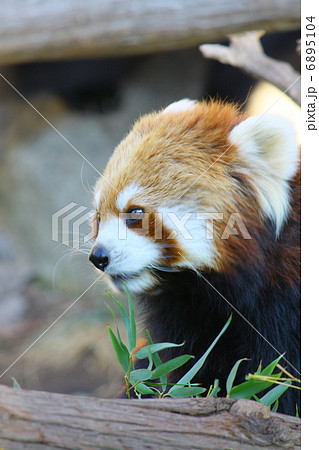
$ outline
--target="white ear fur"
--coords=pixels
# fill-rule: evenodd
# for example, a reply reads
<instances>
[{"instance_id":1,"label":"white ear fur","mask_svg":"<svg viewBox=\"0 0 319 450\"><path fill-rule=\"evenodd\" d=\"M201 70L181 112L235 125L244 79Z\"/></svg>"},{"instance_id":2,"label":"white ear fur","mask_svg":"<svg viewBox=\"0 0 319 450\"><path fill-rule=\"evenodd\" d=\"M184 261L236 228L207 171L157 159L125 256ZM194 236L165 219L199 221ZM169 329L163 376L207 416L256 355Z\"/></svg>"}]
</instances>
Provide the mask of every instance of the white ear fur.
<instances>
[{"instance_id":1,"label":"white ear fur","mask_svg":"<svg viewBox=\"0 0 319 450\"><path fill-rule=\"evenodd\" d=\"M298 167L299 153L294 129L291 123L286 119L279 116L265 115L250 117L234 127L230 134L231 143L236 145L243 156L245 156L250 169L253 174L256 188L259 192L261 205L266 215L272 219L276 226L277 236L286 218L289 208L289 185L288 181L295 175Z\"/></svg>"},{"instance_id":2,"label":"white ear fur","mask_svg":"<svg viewBox=\"0 0 319 450\"><path fill-rule=\"evenodd\" d=\"M94 204L96 208L98 208L101 196L101 189L99 189L95 192L94 199Z\"/></svg>"},{"instance_id":3,"label":"white ear fur","mask_svg":"<svg viewBox=\"0 0 319 450\"><path fill-rule=\"evenodd\" d=\"M196 101L185 98L184 98L167 106L163 111L163 113L174 113L181 112L189 110L193 110L196 104Z\"/></svg>"}]
</instances>

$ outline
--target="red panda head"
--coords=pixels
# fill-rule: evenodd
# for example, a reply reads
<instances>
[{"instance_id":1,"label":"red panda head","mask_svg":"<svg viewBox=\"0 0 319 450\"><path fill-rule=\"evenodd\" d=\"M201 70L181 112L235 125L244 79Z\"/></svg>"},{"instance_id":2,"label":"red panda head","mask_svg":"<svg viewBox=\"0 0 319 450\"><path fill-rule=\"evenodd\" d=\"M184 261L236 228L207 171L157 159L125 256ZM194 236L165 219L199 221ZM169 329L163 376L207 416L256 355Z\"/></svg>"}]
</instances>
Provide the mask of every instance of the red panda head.
<instances>
[{"instance_id":1,"label":"red panda head","mask_svg":"<svg viewBox=\"0 0 319 450\"><path fill-rule=\"evenodd\" d=\"M166 271L200 270L221 272L234 270L237 265L253 257L258 259L258 238L271 223L274 239L279 236L289 212L290 202L290 191L289 182L296 174L298 163L298 151L292 126L283 118L264 115L246 118L235 105L218 102L197 102L185 99L168 106L165 110L144 116L134 126L129 134L117 147L96 187L95 194L95 205L97 213L93 221L93 235L95 242L90 255L91 261L108 275L109 280L120 289L124 280L132 292L139 293L153 290L161 285L161 275Z\"/></svg>"}]
</instances>

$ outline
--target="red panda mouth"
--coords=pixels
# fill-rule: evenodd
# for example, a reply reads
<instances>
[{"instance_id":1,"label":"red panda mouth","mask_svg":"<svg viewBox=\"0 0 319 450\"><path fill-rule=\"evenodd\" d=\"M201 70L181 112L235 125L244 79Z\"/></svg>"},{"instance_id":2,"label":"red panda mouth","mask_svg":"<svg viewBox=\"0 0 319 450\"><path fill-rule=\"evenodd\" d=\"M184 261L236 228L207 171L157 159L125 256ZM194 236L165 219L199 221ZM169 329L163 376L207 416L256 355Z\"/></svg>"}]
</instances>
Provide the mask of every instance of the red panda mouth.
<instances>
[{"instance_id":1,"label":"red panda mouth","mask_svg":"<svg viewBox=\"0 0 319 450\"><path fill-rule=\"evenodd\" d=\"M133 279L138 277L143 273L141 272L137 272L139 273L129 274L131 275L123 274L109 274L110 277L113 283L117 284L121 282L125 282Z\"/></svg>"},{"instance_id":2,"label":"red panda mouth","mask_svg":"<svg viewBox=\"0 0 319 450\"><path fill-rule=\"evenodd\" d=\"M128 275L120 274L115 274L117 275L112 274L108 274L109 278L109 279L113 285L115 287L121 291L124 291L124 283L126 284L136 280L142 276L141 273L137 273Z\"/></svg>"},{"instance_id":3,"label":"red panda mouth","mask_svg":"<svg viewBox=\"0 0 319 450\"><path fill-rule=\"evenodd\" d=\"M124 282L130 281L136 279L140 277L144 274L148 272L152 272L153 274L157 272L180 272L181 270L182 269L168 267L160 266L149 266L151 267L146 267L142 270L141 271L129 274L114 274L108 273L109 277L110 277L112 282L118 286L123 284L121 283Z\"/></svg>"}]
</instances>

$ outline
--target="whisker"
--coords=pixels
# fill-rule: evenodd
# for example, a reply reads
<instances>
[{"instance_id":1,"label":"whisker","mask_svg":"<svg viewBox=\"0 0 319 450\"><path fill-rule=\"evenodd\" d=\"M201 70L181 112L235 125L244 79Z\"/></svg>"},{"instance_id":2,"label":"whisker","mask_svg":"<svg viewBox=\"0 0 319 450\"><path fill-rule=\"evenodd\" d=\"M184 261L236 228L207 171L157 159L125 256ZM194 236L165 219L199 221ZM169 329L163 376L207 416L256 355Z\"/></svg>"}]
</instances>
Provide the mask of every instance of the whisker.
<instances>
[{"instance_id":1,"label":"whisker","mask_svg":"<svg viewBox=\"0 0 319 450\"><path fill-rule=\"evenodd\" d=\"M87 185L85 185L83 177L84 165L84 160L82 163L80 174L80 179L83 189L84 187L85 192L92 196L94 191L94 187L91 186L89 182L87 182Z\"/></svg>"},{"instance_id":2,"label":"whisker","mask_svg":"<svg viewBox=\"0 0 319 450\"><path fill-rule=\"evenodd\" d=\"M84 250L80 248L81 249L76 249L78 253L83 253L81 254L89 255L90 251L88 250Z\"/></svg>"},{"instance_id":3,"label":"whisker","mask_svg":"<svg viewBox=\"0 0 319 450\"><path fill-rule=\"evenodd\" d=\"M66 257L71 255L71 252L69 251L60 257L56 263L52 271L52 278L51 276L53 290L57 289L56 288L55 284L55 280L57 268L61 262L61 261L65 259Z\"/></svg>"}]
</instances>

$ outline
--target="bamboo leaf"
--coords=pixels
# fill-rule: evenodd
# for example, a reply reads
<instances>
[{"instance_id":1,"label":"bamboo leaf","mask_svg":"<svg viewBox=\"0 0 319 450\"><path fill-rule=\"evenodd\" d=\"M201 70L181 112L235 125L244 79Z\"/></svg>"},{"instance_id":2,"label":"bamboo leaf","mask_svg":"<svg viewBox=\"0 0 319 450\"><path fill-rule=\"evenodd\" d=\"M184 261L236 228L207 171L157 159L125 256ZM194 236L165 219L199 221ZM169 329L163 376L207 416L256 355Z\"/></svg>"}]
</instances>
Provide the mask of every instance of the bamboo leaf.
<instances>
[{"instance_id":1,"label":"bamboo leaf","mask_svg":"<svg viewBox=\"0 0 319 450\"><path fill-rule=\"evenodd\" d=\"M134 387L134 389L138 392L143 395L153 395L157 393L154 391L149 387L143 383L137 383Z\"/></svg>"},{"instance_id":2,"label":"bamboo leaf","mask_svg":"<svg viewBox=\"0 0 319 450\"><path fill-rule=\"evenodd\" d=\"M269 407L275 402L276 402L281 395L288 389L291 384L291 380L284 383L279 385L278 385L265 394L261 399L260 397L260 402Z\"/></svg>"},{"instance_id":3,"label":"bamboo leaf","mask_svg":"<svg viewBox=\"0 0 319 450\"><path fill-rule=\"evenodd\" d=\"M11 377L11 379L13 382L13 388L22 389L20 385L17 380L13 377Z\"/></svg>"},{"instance_id":4,"label":"bamboo leaf","mask_svg":"<svg viewBox=\"0 0 319 450\"><path fill-rule=\"evenodd\" d=\"M227 395L229 394L233 386L233 383L237 373L239 366L241 362L247 360L247 358L242 358L235 363L227 379L226 383L226 387Z\"/></svg>"},{"instance_id":5,"label":"bamboo leaf","mask_svg":"<svg viewBox=\"0 0 319 450\"><path fill-rule=\"evenodd\" d=\"M199 395L205 392L206 390L205 388L201 387L196 387L190 386L192 387L176 387L173 392L169 394L172 397L191 397Z\"/></svg>"},{"instance_id":6,"label":"bamboo leaf","mask_svg":"<svg viewBox=\"0 0 319 450\"><path fill-rule=\"evenodd\" d=\"M232 316L230 316L223 328L204 354L194 365L178 382L177 384L186 386L185 385L191 381L201 368L205 362L207 357L214 347L222 335L226 330L231 322ZM179 387L174 386L170 389L169 394L171 394Z\"/></svg>"},{"instance_id":7,"label":"bamboo leaf","mask_svg":"<svg viewBox=\"0 0 319 450\"><path fill-rule=\"evenodd\" d=\"M158 352L154 352L156 353L151 354L149 358L151 362L152 361L153 361L156 368L158 368L162 363L162 361L159 355L158 356ZM164 391L166 387L167 381L167 376L165 375L159 376L162 387L163 392ZM154 344L148 330L146 330L146 332L148 339L149 345L153 345Z\"/></svg>"},{"instance_id":8,"label":"bamboo leaf","mask_svg":"<svg viewBox=\"0 0 319 450\"><path fill-rule=\"evenodd\" d=\"M194 357L190 355L181 355L166 362L162 364L155 369L153 370L151 379L156 379L171 372L180 367L190 360L190 359Z\"/></svg>"},{"instance_id":9,"label":"bamboo leaf","mask_svg":"<svg viewBox=\"0 0 319 450\"><path fill-rule=\"evenodd\" d=\"M127 338L128 343L129 342L130 328L130 322L129 317L127 312L120 302L115 299L112 294L113 293L108 292L108 294L117 306L119 310L125 329Z\"/></svg>"},{"instance_id":10,"label":"bamboo leaf","mask_svg":"<svg viewBox=\"0 0 319 450\"><path fill-rule=\"evenodd\" d=\"M236 386L232 388L229 394L229 398L238 398L236 399L246 398L248 399L262 391L272 386L273 382L265 381L261 380L251 379ZM281 373L272 376L275 379L281 377Z\"/></svg>"},{"instance_id":11,"label":"bamboo leaf","mask_svg":"<svg viewBox=\"0 0 319 450\"><path fill-rule=\"evenodd\" d=\"M221 389L219 386L219 380L217 379L214 380L214 385L212 390L211 391L209 395L209 397L214 397L216 398Z\"/></svg>"},{"instance_id":12,"label":"bamboo leaf","mask_svg":"<svg viewBox=\"0 0 319 450\"><path fill-rule=\"evenodd\" d=\"M165 343L152 344L144 347L138 351L135 355L138 359L143 359L148 358L149 354L153 354L158 352L164 349L176 347L180 347L180 346L184 345L184 343L180 344L176 344L167 342Z\"/></svg>"},{"instance_id":13,"label":"bamboo leaf","mask_svg":"<svg viewBox=\"0 0 319 450\"><path fill-rule=\"evenodd\" d=\"M283 356L284 355L280 355L278 358L273 361L264 369L259 373L262 375L271 375L275 368L278 363Z\"/></svg>"},{"instance_id":14,"label":"bamboo leaf","mask_svg":"<svg viewBox=\"0 0 319 450\"><path fill-rule=\"evenodd\" d=\"M116 316L114 312L111 307L107 304L106 306L107 306L111 313L113 317L113 320L115 324L117 333L117 339L122 349L126 348L126 347L122 340L120 333Z\"/></svg>"},{"instance_id":15,"label":"bamboo leaf","mask_svg":"<svg viewBox=\"0 0 319 450\"><path fill-rule=\"evenodd\" d=\"M152 375L152 371L147 369L138 369L130 372L130 374L129 379L132 385L140 381L145 381L151 379Z\"/></svg>"},{"instance_id":16,"label":"bamboo leaf","mask_svg":"<svg viewBox=\"0 0 319 450\"><path fill-rule=\"evenodd\" d=\"M129 312L129 320L130 324L129 331L128 345L130 354L135 348L136 346L136 326L135 315L131 295L125 283L123 283L125 288L128 300Z\"/></svg>"},{"instance_id":17,"label":"bamboo leaf","mask_svg":"<svg viewBox=\"0 0 319 450\"><path fill-rule=\"evenodd\" d=\"M122 348L119 341L118 340L112 330L110 326L108 326L108 330L116 356L124 371L127 373L129 369L129 353L126 347Z\"/></svg>"},{"instance_id":18,"label":"bamboo leaf","mask_svg":"<svg viewBox=\"0 0 319 450\"><path fill-rule=\"evenodd\" d=\"M278 399L277 399L274 404L272 408L271 409L272 412L277 412L279 404L279 403Z\"/></svg>"}]
</instances>

